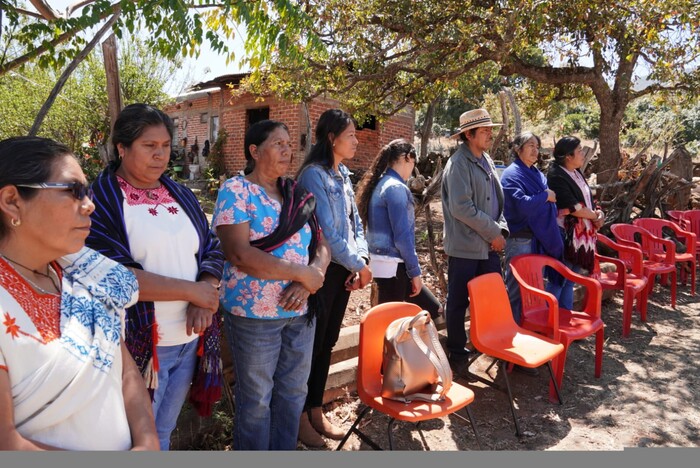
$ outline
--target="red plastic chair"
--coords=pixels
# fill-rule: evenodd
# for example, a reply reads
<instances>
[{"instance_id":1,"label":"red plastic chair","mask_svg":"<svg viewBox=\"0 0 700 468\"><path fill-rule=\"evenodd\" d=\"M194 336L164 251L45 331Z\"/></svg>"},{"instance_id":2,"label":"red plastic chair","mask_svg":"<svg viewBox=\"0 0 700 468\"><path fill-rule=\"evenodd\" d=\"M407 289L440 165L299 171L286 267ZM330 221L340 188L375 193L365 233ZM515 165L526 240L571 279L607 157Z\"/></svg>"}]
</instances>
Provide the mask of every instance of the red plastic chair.
<instances>
[{"instance_id":1,"label":"red plastic chair","mask_svg":"<svg viewBox=\"0 0 700 468\"><path fill-rule=\"evenodd\" d=\"M598 232L597 237L598 242L617 252L619 258L614 258L602 255L596 252L595 257L594 269L591 276L599 282L603 290L623 290L623 319L622 336L627 337L630 333L633 309L633 303L636 297L638 310L642 322L646 322L647 310L647 288L648 280L643 271L643 255L640 249L619 244ZM600 272L600 262L608 262L616 265L616 270L612 272Z\"/></svg>"},{"instance_id":2,"label":"red plastic chair","mask_svg":"<svg viewBox=\"0 0 700 468\"><path fill-rule=\"evenodd\" d=\"M602 287L598 281L572 272L564 264L549 256L536 254L527 254L514 257L511 261L511 269L520 286L522 302L522 327L545 335L563 344L564 350L556 359L554 365L557 384L561 389L567 352L571 342L596 335L595 368L594 376L598 379L601 375L604 337L604 324L601 318ZM550 267L566 278L584 287L586 291L586 299L583 309L579 311L565 309L559 306L558 302L552 294L544 290L544 267ZM550 401L555 401L556 393L554 385L550 383Z\"/></svg>"},{"instance_id":3,"label":"red plastic chair","mask_svg":"<svg viewBox=\"0 0 700 468\"><path fill-rule=\"evenodd\" d=\"M696 252L697 248L696 245L697 239L694 233L684 230L677 224L671 221L655 218L638 218L633 221L634 225L639 226L647 230L657 237L663 237L662 229L665 227L673 231L679 241L683 241L686 247L686 253L680 253L675 250L674 261L676 264L680 264L681 278L683 284L687 284L687 273L682 264L685 263L690 263L691 281L691 294L695 296L696 271L697 265ZM654 259L661 259L665 257L665 252L661 249L654 252Z\"/></svg>"},{"instance_id":4,"label":"red plastic chair","mask_svg":"<svg viewBox=\"0 0 700 468\"><path fill-rule=\"evenodd\" d=\"M644 256L644 272L648 279L647 290L647 295L653 292L656 275L671 275L672 279L670 283L672 308L676 308L676 269L674 260L675 252L675 245L673 241L663 239L655 236L645 229L639 226L628 224L617 223L610 226L611 231L619 243L640 249ZM658 252L659 246L666 251L664 258L654 257L654 253ZM641 238L641 244L637 242L634 237L635 234L639 234Z\"/></svg>"},{"instance_id":5,"label":"red plastic chair","mask_svg":"<svg viewBox=\"0 0 700 468\"><path fill-rule=\"evenodd\" d=\"M476 277L467 283L470 300L470 339L477 351L494 358L500 362L501 373L504 377L517 436L521 434L512 395L506 363L514 364L530 368L536 368L546 363L550 373L551 381L555 388L559 403L562 403L551 361L564 351L563 345L556 340L550 339L521 327L514 321L504 281L500 273L489 273Z\"/></svg>"},{"instance_id":6,"label":"red plastic chair","mask_svg":"<svg viewBox=\"0 0 700 468\"><path fill-rule=\"evenodd\" d=\"M682 211L680 215L679 226L686 231L693 232L696 236L696 256L700 261L700 210L689 210L685 211Z\"/></svg>"},{"instance_id":7,"label":"red plastic chair","mask_svg":"<svg viewBox=\"0 0 700 468\"><path fill-rule=\"evenodd\" d=\"M668 210L666 213L668 219L674 222L679 223L681 218L681 216L684 212L684 210Z\"/></svg>"},{"instance_id":8,"label":"red plastic chair","mask_svg":"<svg viewBox=\"0 0 700 468\"><path fill-rule=\"evenodd\" d=\"M481 449L480 440L469 405L473 402L475 396L472 390L453 381L443 401L430 402L417 400L409 403L382 398L382 376L381 371L385 331L391 322L399 318L415 316L421 309L418 305L404 302L387 302L373 307L362 316L360 325L357 376L357 390L359 398L365 407L339 444L335 450L340 450L353 432L375 450L382 450L371 438L357 427L367 413L373 409L389 416L388 430L389 448L393 451L393 427L396 420L416 423L449 415L453 415L464 421L469 421L476 436L477 443ZM465 408L468 419L456 412Z\"/></svg>"}]
</instances>

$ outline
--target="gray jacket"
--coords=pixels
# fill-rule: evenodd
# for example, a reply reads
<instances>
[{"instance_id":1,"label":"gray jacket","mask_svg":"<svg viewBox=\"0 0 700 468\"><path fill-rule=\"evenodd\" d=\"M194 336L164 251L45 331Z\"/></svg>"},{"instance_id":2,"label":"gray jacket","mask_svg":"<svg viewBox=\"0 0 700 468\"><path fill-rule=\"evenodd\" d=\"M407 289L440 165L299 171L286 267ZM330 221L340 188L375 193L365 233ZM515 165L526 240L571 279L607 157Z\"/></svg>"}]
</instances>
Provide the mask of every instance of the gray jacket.
<instances>
[{"instance_id":1,"label":"gray jacket","mask_svg":"<svg viewBox=\"0 0 700 468\"><path fill-rule=\"evenodd\" d=\"M488 258L491 242L500 235L508 236L507 223L503 215L504 197L502 187L492 160L487 154L483 153L490 166L496 181L496 189L499 207L499 216L496 222L487 213L490 205L491 187L489 175L463 142L449 159L443 171L441 190L444 221L444 229L443 233L444 249L447 255L461 258L483 260Z\"/></svg>"}]
</instances>

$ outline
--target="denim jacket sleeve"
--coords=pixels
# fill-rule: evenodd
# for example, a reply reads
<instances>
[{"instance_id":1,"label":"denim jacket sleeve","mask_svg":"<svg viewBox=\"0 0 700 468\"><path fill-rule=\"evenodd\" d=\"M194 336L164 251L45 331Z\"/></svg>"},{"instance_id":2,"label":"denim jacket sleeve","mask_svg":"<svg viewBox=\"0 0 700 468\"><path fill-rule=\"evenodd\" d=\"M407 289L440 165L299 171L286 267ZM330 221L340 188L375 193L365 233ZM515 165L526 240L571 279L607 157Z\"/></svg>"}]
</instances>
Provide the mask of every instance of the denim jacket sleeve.
<instances>
[{"instance_id":1,"label":"denim jacket sleeve","mask_svg":"<svg viewBox=\"0 0 700 468\"><path fill-rule=\"evenodd\" d=\"M324 236L330 247L332 260L353 272L358 272L365 266L365 262L360 252L351 250L343 232L335 228L336 219L324 178L323 169L316 166L307 166L298 177L298 183L307 190L313 193L316 199L316 214ZM367 245L363 235L361 240L357 238L358 250L362 244L366 253ZM362 225L356 223L356 227L362 232ZM342 196L336 203L344 203ZM349 217L345 216L343 222L349 222Z\"/></svg>"},{"instance_id":2,"label":"denim jacket sleeve","mask_svg":"<svg viewBox=\"0 0 700 468\"><path fill-rule=\"evenodd\" d=\"M355 198L353 197L352 201L354 217L355 237L357 248L357 254L362 258L363 262L363 267L365 263L365 259L369 259L369 253L368 244L365 235L364 227L359 214L358 207L357 209Z\"/></svg>"},{"instance_id":3,"label":"denim jacket sleeve","mask_svg":"<svg viewBox=\"0 0 700 468\"><path fill-rule=\"evenodd\" d=\"M415 222L414 203L410 192L407 187L398 184L387 187L383 194L388 210L389 220L391 227L394 244L405 264L407 276L413 278L420 275L421 272L415 248Z\"/></svg>"}]
</instances>

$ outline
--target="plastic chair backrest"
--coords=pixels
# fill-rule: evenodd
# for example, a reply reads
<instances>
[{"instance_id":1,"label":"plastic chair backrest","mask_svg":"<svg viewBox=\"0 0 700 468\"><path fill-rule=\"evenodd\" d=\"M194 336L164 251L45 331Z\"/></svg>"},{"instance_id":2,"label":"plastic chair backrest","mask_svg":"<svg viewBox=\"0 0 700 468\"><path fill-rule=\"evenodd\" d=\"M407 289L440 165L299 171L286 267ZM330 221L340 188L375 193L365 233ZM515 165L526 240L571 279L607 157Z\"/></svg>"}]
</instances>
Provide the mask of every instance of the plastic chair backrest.
<instances>
[{"instance_id":1,"label":"plastic chair backrest","mask_svg":"<svg viewBox=\"0 0 700 468\"><path fill-rule=\"evenodd\" d=\"M543 255L528 254L515 257L511 260L511 266L517 270L517 275L530 286L541 290L545 290L544 277L544 267L550 265L549 259L557 263L555 259ZM522 298L524 309L528 309L542 307L547 307L546 302L541 298L531 295L524 295Z\"/></svg>"},{"instance_id":2,"label":"plastic chair backrest","mask_svg":"<svg viewBox=\"0 0 700 468\"><path fill-rule=\"evenodd\" d=\"M634 243L641 249L645 256L649 255L651 251L650 246L651 234L647 230L635 225L622 223L618 223L610 226L611 231L618 241L625 241L629 243ZM636 240L634 234L637 233L641 235L641 243Z\"/></svg>"},{"instance_id":3,"label":"plastic chair backrest","mask_svg":"<svg viewBox=\"0 0 700 468\"><path fill-rule=\"evenodd\" d=\"M374 395L381 393L381 371L385 332L390 323L399 318L414 316L423 309L414 304L403 302L389 302L374 306L362 316L360 326L359 347L358 351L357 390L360 397L370 398Z\"/></svg>"},{"instance_id":4,"label":"plastic chair backrest","mask_svg":"<svg viewBox=\"0 0 700 468\"><path fill-rule=\"evenodd\" d=\"M618 259L623 262L629 271L638 276L642 275L643 267L643 256L641 250L630 246L619 244L601 233L597 233L597 240L608 247L616 251Z\"/></svg>"},{"instance_id":5,"label":"plastic chair backrest","mask_svg":"<svg viewBox=\"0 0 700 468\"><path fill-rule=\"evenodd\" d=\"M700 242L700 210L689 210L683 212L681 220L682 226L683 229L696 234L697 238L696 240Z\"/></svg>"},{"instance_id":6,"label":"plastic chair backrest","mask_svg":"<svg viewBox=\"0 0 700 468\"><path fill-rule=\"evenodd\" d=\"M506 288L502 276L498 273L488 273L476 277L469 281L467 285L470 301L470 338L478 350L489 346L481 341L482 337L497 335L503 337L514 337L519 327L513 319L512 312Z\"/></svg>"},{"instance_id":7,"label":"plastic chair backrest","mask_svg":"<svg viewBox=\"0 0 700 468\"><path fill-rule=\"evenodd\" d=\"M634 225L645 229L658 238L664 238L663 228L667 227L671 228L675 227L676 230L683 230L678 224L672 221L655 218L636 218L633 223ZM652 252L656 254L664 255L665 251L664 246L659 242L652 242L650 244L652 248Z\"/></svg>"},{"instance_id":8,"label":"plastic chair backrest","mask_svg":"<svg viewBox=\"0 0 700 468\"><path fill-rule=\"evenodd\" d=\"M665 213L670 220L678 223L680 221L681 217L684 212L683 210L669 210Z\"/></svg>"}]
</instances>

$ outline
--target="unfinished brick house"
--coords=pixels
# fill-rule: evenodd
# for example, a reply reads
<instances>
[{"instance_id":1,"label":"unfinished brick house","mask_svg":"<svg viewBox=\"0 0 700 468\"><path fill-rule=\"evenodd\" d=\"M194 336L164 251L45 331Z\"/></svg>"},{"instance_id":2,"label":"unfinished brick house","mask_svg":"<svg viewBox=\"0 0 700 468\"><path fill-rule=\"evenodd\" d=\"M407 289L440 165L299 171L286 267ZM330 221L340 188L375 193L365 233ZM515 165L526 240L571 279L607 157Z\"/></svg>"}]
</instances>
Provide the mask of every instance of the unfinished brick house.
<instances>
[{"instance_id":1,"label":"unfinished brick house","mask_svg":"<svg viewBox=\"0 0 700 468\"><path fill-rule=\"evenodd\" d=\"M245 168L243 141L245 132L251 124L264 119L280 120L288 126L295 153L294 160L290 169L290 174L294 173L303 159L314 138L313 134L318 118L326 109L339 107L338 102L327 98L316 98L306 106L285 101L273 96L258 98L250 94L234 97L228 83L236 87L247 74L229 74L194 85L188 93L177 96L174 103L164 109L176 122L176 140L179 144L185 137L188 150L196 142L201 156L206 139L213 145L220 128L227 132L227 140L223 150L227 175L231 175ZM352 170L361 172L366 169L381 147L393 139L404 138L413 142L415 113L413 108L406 108L382 124L371 119L357 130L359 144L356 156L345 164ZM199 161L206 168L206 161L200 156Z\"/></svg>"}]
</instances>

